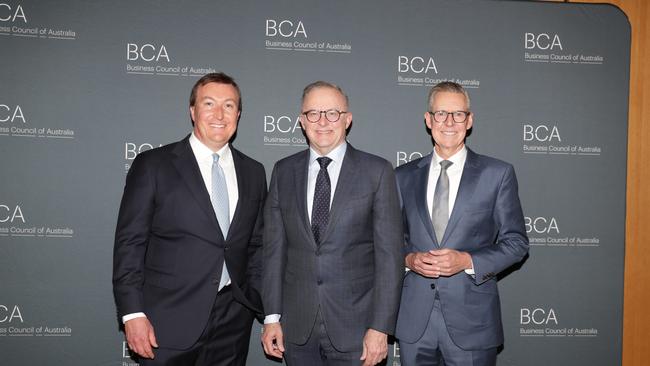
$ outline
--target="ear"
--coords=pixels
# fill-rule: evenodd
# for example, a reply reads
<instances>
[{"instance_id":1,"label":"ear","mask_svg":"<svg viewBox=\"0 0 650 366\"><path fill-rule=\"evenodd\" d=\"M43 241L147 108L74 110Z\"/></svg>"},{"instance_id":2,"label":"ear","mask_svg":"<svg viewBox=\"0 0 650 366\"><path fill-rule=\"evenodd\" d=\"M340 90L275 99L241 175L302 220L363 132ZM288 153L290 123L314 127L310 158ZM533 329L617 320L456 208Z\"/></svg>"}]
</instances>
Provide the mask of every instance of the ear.
<instances>
[{"instance_id":1,"label":"ear","mask_svg":"<svg viewBox=\"0 0 650 366\"><path fill-rule=\"evenodd\" d=\"M192 121L195 121L194 108L194 106L190 106L189 108L190 114Z\"/></svg>"},{"instance_id":2,"label":"ear","mask_svg":"<svg viewBox=\"0 0 650 366\"><path fill-rule=\"evenodd\" d=\"M425 111L424 116L426 124L429 129L432 129L433 126L432 125L431 114Z\"/></svg>"},{"instance_id":3,"label":"ear","mask_svg":"<svg viewBox=\"0 0 650 366\"><path fill-rule=\"evenodd\" d=\"M467 116L466 130L469 130L473 125L473 113L470 113L468 117Z\"/></svg>"},{"instance_id":4,"label":"ear","mask_svg":"<svg viewBox=\"0 0 650 366\"><path fill-rule=\"evenodd\" d=\"M345 117L345 129L347 130L352 122L353 116L351 112L349 112L344 115Z\"/></svg>"},{"instance_id":5,"label":"ear","mask_svg":"<svg viewBox=\"0 0 650 366\"><path fill-rule=\"evenodd\" d=\"M305 122L305 118L306 118L304 114L300 114L299 116L299 120L301 125L301 127L305 132L306 130Z\"/></svg>"}]
</instances>

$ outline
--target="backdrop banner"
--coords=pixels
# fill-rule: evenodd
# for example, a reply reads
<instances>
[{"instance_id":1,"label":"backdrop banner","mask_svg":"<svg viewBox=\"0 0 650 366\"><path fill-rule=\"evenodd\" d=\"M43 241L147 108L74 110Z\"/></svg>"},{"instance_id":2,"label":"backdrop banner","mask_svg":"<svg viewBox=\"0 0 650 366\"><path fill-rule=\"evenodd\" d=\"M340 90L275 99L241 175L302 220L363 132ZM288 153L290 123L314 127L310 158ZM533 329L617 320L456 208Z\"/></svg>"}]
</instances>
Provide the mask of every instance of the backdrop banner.
<instances>
[{"instance_id":1,"label":"backdrop banner","mask_svg":"<svg viewBox=\"0 0 650 366\"><path fill-rule=\"evenodd\" d=\"M263 163L269 176L274 162L307 147L298 119L302 87L319 78L339 85L348 93L355 120L347 138L355 147L384 157L397 166L432 152L432 143L423 120L428 89L440 81L453 80L469 89L475 124L466 144L477 152L508 161L515 165L531 248L529 258L500 277L505 343L498 357L498 365L621 365L621 356L630 26L624 13L612 5L502 1L384 0L220 1L0 0L0 173L0 365L135 365L118 326L111 285L113 240L118 208L128 168L139 152L182 139L191 131L188 104L191 85L206 72L223 71L235 77L243 93L243 110L234 146ZM254 323L248 365L279 365L264 356L260 343L261 324ZM394 341L389 348L388 365L400 366L399 347Z\"/></svg>"}]
</instances>

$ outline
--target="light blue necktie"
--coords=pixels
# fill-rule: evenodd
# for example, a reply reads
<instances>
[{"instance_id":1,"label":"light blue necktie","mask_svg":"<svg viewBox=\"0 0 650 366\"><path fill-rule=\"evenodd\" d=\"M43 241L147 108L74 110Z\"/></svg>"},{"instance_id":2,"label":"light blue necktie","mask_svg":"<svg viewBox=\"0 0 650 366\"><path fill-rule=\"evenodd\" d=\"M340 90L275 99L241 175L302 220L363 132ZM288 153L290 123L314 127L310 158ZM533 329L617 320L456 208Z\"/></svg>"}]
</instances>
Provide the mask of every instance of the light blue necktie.
<instances>
[{"instance_id":1,"label":"light blue necktie","mask_svg":"<svg viewBox=\"0 0 650 366\"><path fill-rule=\"evenodd\" d=\"M229 201L228 190L225 177L223 170L219 164L219 160L220 156L216 153L213 154L212 175L212 205L225 240L227 237L230 223L229 212ZM224 260L222 273L219 285L219 290L220 290L229 283L230 279L226 266L225 259Z\"/></svg>"}]
</instances>

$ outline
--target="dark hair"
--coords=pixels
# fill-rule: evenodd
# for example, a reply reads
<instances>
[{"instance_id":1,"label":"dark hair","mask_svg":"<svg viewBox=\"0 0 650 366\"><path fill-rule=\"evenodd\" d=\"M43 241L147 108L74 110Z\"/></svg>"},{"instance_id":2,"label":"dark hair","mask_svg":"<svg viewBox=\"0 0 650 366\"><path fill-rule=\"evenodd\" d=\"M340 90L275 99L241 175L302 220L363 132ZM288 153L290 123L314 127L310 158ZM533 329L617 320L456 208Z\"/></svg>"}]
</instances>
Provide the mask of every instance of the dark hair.
<instances>
[{"instance_id":1,"label":"dark hair","mask_svg":"<svg viewBox=\"0 0 650 366\"><path fill-rule=\"evenodd\" d=\"M198 88L205 85L209 83L215 83L231 85L235 88L239 97L239 101L238 108L241 113L242 107L242 101L241 92L238 85L232 77L222 72L216 73L210 73L205 75L198 80L194 85L191 91L189 102L189 106L194 106L196 101L196 96Z\"/></svg>"}]
</instances>

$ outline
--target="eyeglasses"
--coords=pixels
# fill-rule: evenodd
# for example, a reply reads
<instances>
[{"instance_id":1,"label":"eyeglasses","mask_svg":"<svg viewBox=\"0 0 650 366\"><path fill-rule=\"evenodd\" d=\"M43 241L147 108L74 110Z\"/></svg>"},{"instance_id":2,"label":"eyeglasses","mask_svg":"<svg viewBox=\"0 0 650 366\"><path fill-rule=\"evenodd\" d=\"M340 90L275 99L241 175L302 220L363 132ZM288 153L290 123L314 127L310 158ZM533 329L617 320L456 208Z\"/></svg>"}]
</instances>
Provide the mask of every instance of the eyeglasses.
<instances>
[{"instance_id":1,"label":"eyeglasses","mask_svg":"<svg viewBox=\"0 0 650 366\"><path fill-rule=\"evenodd\" d=\"M447 121L448 115L451 115L454 123L464 123L468 116L472 113L469 111L447 111L442 110L438 111L428 111L428 113L432 115L435 122L441 123L445 123Z\"/></svg>"},{"instance_id":2,"label":"eyeglasses","mask_svg":"<svg viewBox=\"0 0 650 366\"><path fill-rule=\"evenodd\" d=\"M341 115L347 113L347 111L341 111L334 109L330 109L322 111L316 110L309 110L301 114L306 117L307 121L312 123L316 123L320 121L322 113L324 114L327 121L331 123L337 122L340 118Z\"/></svg>"}]
</instances>

